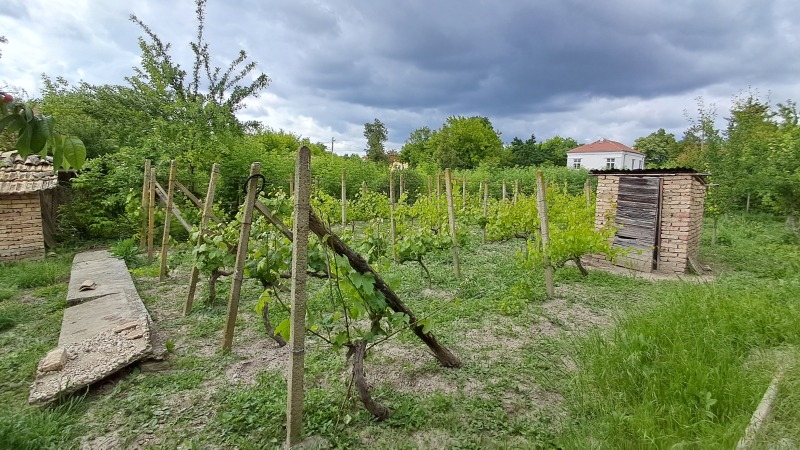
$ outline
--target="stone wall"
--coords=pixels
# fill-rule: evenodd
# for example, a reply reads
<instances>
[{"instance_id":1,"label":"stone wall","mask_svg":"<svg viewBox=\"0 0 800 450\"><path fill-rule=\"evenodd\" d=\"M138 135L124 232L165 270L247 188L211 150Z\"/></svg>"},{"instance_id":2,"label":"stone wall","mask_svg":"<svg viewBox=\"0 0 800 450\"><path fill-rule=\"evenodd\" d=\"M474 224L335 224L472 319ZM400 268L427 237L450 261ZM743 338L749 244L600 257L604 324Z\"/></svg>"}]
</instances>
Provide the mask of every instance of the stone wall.
<instances>
[{"instance_id":1,"label":"stone wall","mask_svg":"<svg viewBox=\"0 0 800 450\"><path fill-rule=\"evenodd\" d=\"M28 259L41 259L45 256L44 241L42 231L42 218L38 192L23 194L0 194L0 261Z\"/></svg>"}]
</instances>

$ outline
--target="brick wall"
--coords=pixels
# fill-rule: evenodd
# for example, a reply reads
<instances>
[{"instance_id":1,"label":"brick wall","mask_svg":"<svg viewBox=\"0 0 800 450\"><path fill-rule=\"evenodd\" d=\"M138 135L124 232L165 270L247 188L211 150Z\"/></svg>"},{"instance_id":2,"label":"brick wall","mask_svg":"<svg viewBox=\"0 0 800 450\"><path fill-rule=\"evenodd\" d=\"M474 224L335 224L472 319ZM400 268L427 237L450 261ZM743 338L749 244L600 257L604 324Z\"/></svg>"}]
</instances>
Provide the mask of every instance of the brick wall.
<instances>
[{"instance_id":1,"label":"brick wall","mask_svg":"<svg viewBox=\"0 0 800 450\"><path fill-rule=\"evenodd\" d=\"M619 188L619 176L599 175L598 179L596 201L596 210L595 221L596 229L602 229L609 221L614 223L615 219L616 204Z\"/></svg>"},{"instance_id":2,"label":"brick wall","mask_svg":"<svg viewBox=\"0 0 800 450\"><path fill-rule=\"evenodd\" d=\"M663 184L660 229L660 250L656 269L661 272L683 273L687 272L689 257L697 258L699 254L703 218L706 187L697 177L688 174L684 175L669 175L663 177ZM613 222L619 188L619 175L599 175L598 180L595 223L597 229L602 228L609 221Z\"/></svg>"},{"instance_id":3,"label":"brick wall","mask_svg":"<svg viewBox=\"0 0 800 450\"><path fill-rule=\"evenodd\" d=\"M45 254L42 230L42 221L39 194L35 192L26 194L0 194L0 261L27 259L38 259L43 258Z\"/></svg>"},{"instance_id":4,"label":"brick wall","mask_svg":"<svg viewBox=\"0 0 800 450\"><path fill-rule=\"evenodd\" d=\"M689 175L665 177L664 181L661 226L661 248L658 265L660 271L679 273L685 273L689 266L688 260L690 256L695 258L699 256L700 241L704 208L705 187L696 177Z\"/></svg>"}]
</instances>

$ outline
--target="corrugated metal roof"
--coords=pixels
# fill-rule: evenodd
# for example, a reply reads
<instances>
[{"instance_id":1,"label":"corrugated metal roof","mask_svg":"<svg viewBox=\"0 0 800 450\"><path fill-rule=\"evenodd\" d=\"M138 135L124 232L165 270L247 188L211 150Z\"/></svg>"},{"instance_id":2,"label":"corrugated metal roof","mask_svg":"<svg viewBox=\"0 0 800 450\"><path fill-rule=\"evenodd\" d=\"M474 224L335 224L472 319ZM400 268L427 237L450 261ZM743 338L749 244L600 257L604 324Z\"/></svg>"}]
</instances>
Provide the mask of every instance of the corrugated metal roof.
<instances>
[{"instance_id":1,"label":"corrugated metal roof","mask_svg":"<svg viewBox=\"0 0 800 450\"><path fill-rule=\"evenodd\" d=\"M15 152L1 152L0 157L0 194L23 193L32 193L57 187L58 179L57 174L54 170L50 158L43 158L38 155L30 155L24 159Z\"/></svg>"},{"instance_id":2,"label":"corrugated metal roof","mask_svg":"<svg viewBox=\"0 0 800 450\"><path fill-rule=\"evenodd\" d=\"M568 151L567 153L588 153L611 152L615 152L624 151L643 155L644 154L621 143L606 139L601 139L592 143L583 145L580 146Z\"/></svg>"}]
</instances>

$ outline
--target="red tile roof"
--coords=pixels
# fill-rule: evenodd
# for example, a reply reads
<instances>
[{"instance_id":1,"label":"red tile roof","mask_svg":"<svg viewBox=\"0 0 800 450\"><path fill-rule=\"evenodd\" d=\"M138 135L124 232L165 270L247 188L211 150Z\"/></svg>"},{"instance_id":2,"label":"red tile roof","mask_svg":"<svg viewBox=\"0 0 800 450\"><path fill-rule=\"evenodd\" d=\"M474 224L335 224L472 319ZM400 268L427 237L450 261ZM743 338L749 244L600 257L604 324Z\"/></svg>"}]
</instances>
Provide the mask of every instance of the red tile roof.
<instances>
[{"instance_id":1,"label":"red tile roof","mask_svg":"<svg viewBox=\"0 0 800 450\"><path fill-rule=\"evenodd\" d=\"M612 152L625 151L642 155L644 154L619 142L608 140L604 138L589 144L585 144L568 151L567 153L581 153Z\"/></svg>"}]
</instances>

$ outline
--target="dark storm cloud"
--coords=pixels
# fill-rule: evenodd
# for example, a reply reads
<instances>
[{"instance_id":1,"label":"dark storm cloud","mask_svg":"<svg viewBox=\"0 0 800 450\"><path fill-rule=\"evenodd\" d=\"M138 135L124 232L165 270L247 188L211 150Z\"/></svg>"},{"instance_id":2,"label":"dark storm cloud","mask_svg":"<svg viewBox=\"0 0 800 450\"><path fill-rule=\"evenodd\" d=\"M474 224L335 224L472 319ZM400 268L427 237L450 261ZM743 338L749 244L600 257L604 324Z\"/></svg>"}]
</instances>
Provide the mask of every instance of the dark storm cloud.
<instances>
[{"instance_id":1,"label":"dark storm cloud","mask_svg":"<svg viewBox=\"0 0 800 450\"><path fill-rule=\"evenodd\" d=\"M449 115L487 115L506 141L514 137L569 135L580 141L604 136L631 144L634 139L663 127L679 135L687 124L683 111L693 112L697 95L718 106L719 116L724 118L730 96L751 85L779 100L800 97L800 58L795 58L800 41L800 3L795 0L627 1L419 1L386 2L346 0L331 2L314 1L209 0L205 27L215 65L226 67L242 48L273 81L261 99L249 100L246 118L329 142L332 135L349 151L363 150L363 124L379 117L389 128L389 147L399 147L412 130L422 126L438 128ZM139 54L136 38L142 32L126 18L134 12L173 48L175 60L190 69L193 60L188 44L194 37L194 5L192 0L169 2L134 0L124 3L107 0L12 0L0 3L0 34L9 37L0 69L0 81L14 81L30 89L30 74L62 75L73 81L83 78L92 83L123 84Z\"/></svg>"},{"instance_id":2,"label":"dark storm cloud","mask_svg":"<svg viewBox=\"0 0 800 450\"><path fill-rule=\"evenodd\" d=\"M434 7L427 3L397 2L389 9L384 2L371 2L356 9L339 6L330 19L358 37L349 39L347 30L317 48L317 54L306 57L311 69L303 73L302 80L338 100L384 108L452 107L457 110L480 110L492 115L547 111L558 97L607 96L639 96L645 98L688 91L724 77L749 82L752 72L781 79L789 72L779 69L786 56L775 30L773 3L764 3L760 7L734 2L707 3L603 2L437 2Z\"/></svg>"}]
</instances>

